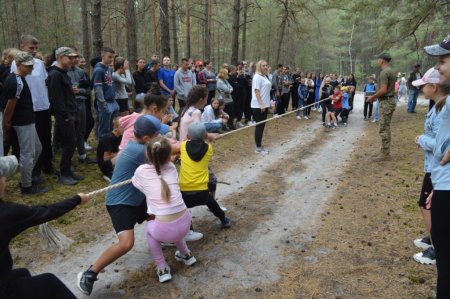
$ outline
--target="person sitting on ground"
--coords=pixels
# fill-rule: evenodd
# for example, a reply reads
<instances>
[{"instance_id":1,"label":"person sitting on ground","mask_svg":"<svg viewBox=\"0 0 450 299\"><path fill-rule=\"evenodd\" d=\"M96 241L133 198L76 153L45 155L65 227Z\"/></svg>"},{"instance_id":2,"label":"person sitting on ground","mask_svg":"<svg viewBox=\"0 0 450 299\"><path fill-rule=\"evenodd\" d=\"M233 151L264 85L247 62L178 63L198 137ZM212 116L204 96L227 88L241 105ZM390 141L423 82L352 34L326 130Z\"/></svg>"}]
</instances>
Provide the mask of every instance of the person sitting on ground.
<instances>
[{"instance_id":1,"label":"person sitting on ground","mask_svg":"<svg viewBox=\"0 0 450 299\"><path fill-rule=\"evenodd\" d=\"M119 151L119 145L122 139L122 135L123 131L119 123L119 117L116 117L113 121L113 131L109 134L105 135L103 139L99 140L97 148L97 162L100 169L103 174L105 179L110 182L113 173L114 167L115 158Z\"/></svg>"},{"instance_id":2,"label":"person sitting on ground","mask_svg":"<svg viewBox=\"0 0 450 299\"><path fill-rule=\"evenodd\" d=\"M73 197L45 206L30 206L13 203L7 203L0 198L0 298L34 298L57 299L64 298L69 299L77 297L67 288L67 286L53 274L47 273L32 276L29 270L24 268L19 268L13 269L13 261L9 247L11 240L19 235L28 228L42 224L57 218L72 210L77 206L89 202L89 197L85 194L81 193ZM15 156L9 156L5 157L0 157L0 176L5 177L14 173L17 167L17 160ZM0 190L1 194L5 190Z\"/></svg>"},{"instance_id":3,"label":"person sitting on ground","mask_svg":"<svg viewBox=\"0 0 450 299\"><path fill-rule=\"evenodd\" d=\"M162 119L162 123L168 125L169 127L169 132L165 134L165 136L176 141L177 139L177 132L179 121L179 116L178 114L173 107L174 100L172 96L168 95L170 96L167 96L167 106L165 112L165 113Z\"/></svg>"},{"instance_id":4,"label":"person sitting on ground","mask_svg":"<svg viewBox=\"0 0 450 299\"><path fill-rule=\"evenodd\" d=\"M214 98L211 100L211 104L205 107L201 117L201 120L204 124L206 128L207 132L215 133L219 133L222 128L225 128L227 123L228 123L229 115L223 111L225 105L225 101Z\"/></svg>"},{"instance_id":5,"label":"person sitting on ground","mask_svg":"<svg viewBox=\"0 0 450 299\"><path fill-rule=\"evenodd\" d=\"M90 295L92 291L94 283L97 279L97 275L106 267L125 254L133 248L134 244L134 226L138 223L140 224L149 218L144 194L143 194L131 184L128 184L111 190L106 193L106 207L111 219L112 224L118 237L118 243L113 244L103 252L100 256L86 271L78 273L77 280L77 286L83 294ZM134 124L134 131L135 139L129 142L117 158L113 173L111 180L111 185L127 180L132 178L136 170L139 166L147 163L146 154L146 143L157 136L161 126L159 120L150 115L143 115L138 118Z\"/></svg>"},{"instance_id":6,"label":"person sitting on ground","mask_svg":"<svg viewBox=\"0 0 450 299\"><path fill-rule=\"evenodd\" d=\"M210 210L216 217L220 219L223 228L230 228L231 222L209 191L209 171L208 166L213 154L213 146L204 141L208 134L203 123L199 122L194 122L189 125L187 134L188 140L181 143L180 154L181 152L181 162L179 178L180 189L186 206L190 208L201 205L207 205Z\"/></svg>"},{"instance_id":7,"label":"person sitting on ground","mask_svg":"<svg viewBox=\"0 0 450 299\"><path fill-rule=\"evenodd\" d=\"M347 126L347 122L349 114L350 108L350 104L349 97L350 99L349 91L349 87L345 86L341 88L342 96L342 111L340 115L344 126Z\"/></svg>"},{"instance_id":8,"label":"person sitting on ground","mask_svg":"<svg viewBox=\"0 0 450 299\"><path fill-rule=\"evenodd\" d=\"M300 81L300 83L298 87L298 101L297 108L301 108L305 106L308 96L308 87L306 84L306 80L305 78L301 78ZM300 109L296 111L296 118L300 120L301 119L300 112L301 114L301 110ZM303 114L306 119L307 116L306 111L307 110L303 109Z\"/></svg>"},{"instance_id":9,"label":"person sitting on ground","mask_svg":"<svg viewBox=\"0 0 450 299\"><path fill-rule=\"evenodd\" d=\"M342 95L340 92L340 88L341 87L337 86L334 88L334 92L332 96L331 94L331 101L332 109L327 112L326 117L327 124L328 128L336 129L338 127L337 124L337 119L338 115L342 112Z\"/></svg>"},{"instance_id":10,"label":"person sitting on ground","mask_svg":"<svg viewBox=\"0 0 450 299\"><path fill-rule=\"evenodd\" d=\"M439 85L439 72L433 67L427 71L421 79L413 81L412 85L421 88L426 99L433 100L437 103L428 113L425 122L425 133L416 137L415 142L424 152L424 177L418 203L427 233L427 236L413 241L415 245L424 251L414 254L413 259L418 262L424 264L435 264L436 258L435 251L431 241L431 218L430 209L426 207L426 200L433 188L431 176L431 169L433 157L433 153L436 143L436 136L440 126L442 115L441 111L445 103L446 93L443 86Z\"/></svg>"},{"instance_id":11,"label":"person sitting on ground","mask_svg":"<svg viewBox=\"0 0 450 299\"><path fill-rule=\"evenodd\" d=\"M186 244L184 237L188 234L191 223L191 215L183 200L178 183L178 173L176 167L171 161L171 146L169 141L161 136L150 141L147 145L147 156L149 163L139 166L136 171L132 179L132 184L146 196L147 206L147 213L155 215L155 219L148 222L147 227L147 242L157 266L157 275L161 283L171 279L171 275L170 268L166 262L164 256L161 246L161 242L168 243L175 243L178 250L175 253L175 259L183 262L190 267L197 261L191 253Z\"/></svg>"}]
</instances>

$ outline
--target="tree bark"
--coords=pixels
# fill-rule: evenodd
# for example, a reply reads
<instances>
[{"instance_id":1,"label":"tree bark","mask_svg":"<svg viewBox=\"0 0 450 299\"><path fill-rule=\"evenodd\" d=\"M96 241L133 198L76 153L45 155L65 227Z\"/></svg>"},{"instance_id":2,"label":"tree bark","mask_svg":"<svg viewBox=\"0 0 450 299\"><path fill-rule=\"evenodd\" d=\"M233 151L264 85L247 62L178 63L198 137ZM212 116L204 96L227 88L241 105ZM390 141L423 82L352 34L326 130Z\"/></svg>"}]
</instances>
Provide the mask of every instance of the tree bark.
<instances>
[{"instance_id":1,"label":"tree bark","mask_svg":"<svg viewBox=\"0 0 450 299\"><path fill-rule=\"evenodd\" d=\"M205 36L204 45L204 57L206 60L210 60L211 56L211 5L211 0L205 0L205 14L204 33L205 31L204 38Z\"/></svg>"},{"instance_id":2,"label":"tree bark","mask_svg":"<svg viewBox=\"0 0 450 299\"><path fill-rule=\"evenodd\" d=\"M185 0L185 4L186 30L186 56L188 59L191 55L191 39L190 30L191 32L190 25L190 0Z\"/></svg>"},{"instance_id":3,"label":"tree bark","mask_svg":"<svg viewBox=\"0 0 450 299\"><path fill-rule=\"evenodd\" d=\"M136 19L135 0L125 0L126 8L126 30L127 52L128 59L130 62L130 68L132 72L135 70L135 63L134 63L137 58L137 31L138 31Z\"/></svg>"},{"instance_id":4,"label":"tree bark","mask_svg":"<svg viewBox=\"0 0 450 299\"><path fill-rule=\"evenodd\" d=\"M160 47L159 42L159 38L157 22L156 15L157 6L156 3L157 0L150 0L150 7L151 19L152 27L151 29L154 35L153 36L153 44L154 48L153 51L159 51Z\"/></svg>"},{"instance_id":5,"label":"tree bark","mask_svg":"<svg viewBox=\"0 0 450 299\"><path fill-rule=\"evenodd\" d=\"M246 58L246 54L247 30L248 4L248 0L242 0L244 1L243 8L243 17L242 32L242 36L241 55L241 60L245 60Z\"/></svg>"},{"instance_id":6,"label":"tree bark","mask_svg":"<svg viewBox=\"0 0 450 299\"><path fill-rule=\"evenodd\" d=\"M165 56L170 56L170 36L169 17L168 0L159 0L160 10L160 29L161 35L160 33L161 41L161 47L162 57Z\"/></svg>"},{"instance_id":7,"label":"tree bark","mask_svg":"<svg viewBox=\"0 0 450 299\"><path fill-rule=\"evenodd\" d=\"M279 38L277 47L276 58L275 63L277 64L281 61L279 61L281 53L281 49L286 45L283 45L284 37L289 14L289 10L288 4L289 6L289 0L283 0L282 3L284 7L282 8L284 9L283 14L282 21L280 25Z\"/></svg>"},{"instance_id":8,"label":"tree bark","mask_svg":"<svg viewBox=\"0 0 450 299\"><path fill-rule=\"evenodd\" d=\"M12 4L12 18L13 16L12 23L12 30L11 30L14 36L14 43L18 48L20 41L20 33L18 25L17 8L17 2L14 0L13 0L11 4Z\"/></svg>"},{"instance_id":9,"label":"tree bark","mask_svg":"<svg viewBox=\"0 0 450 299\"><path fill-rule=\"evenodd\" d=\"M177 25L176 14L176 0L171 0L171 16L170 14L172 26L173 53L173 59L175 62L179 62L178 45Z\"/></svg>"},{"instance_id":10,"label":"tree bark","mask_svg":"<svg viewBox=\"0 0 450 299\"><path fill-rule=\"evenodd\" d=\"M83 55L87 63L86 64L86 69L87 73L90 73L90 69L91 65L90 66L91 50L89 29L88 8L87 4L88 0L81 0L81 9L82 27L83 51Z\"/></svg>"},{"instance_id":11,"label":"tree bark","mask_svg":"<svg viewBox=\"0 0 450 299\"><path fill-rule=\"evenodd\" d=\"M232 33L232 40L231 45L232 51L230 60L232 65L237 65L238 61L239 43L239 31L240 9L240 0L234 0L233 11Z\"/></svg>"},{"instance_id":12,"label":"tree bark","mask_svg":"<svg viewBox=\"0 0 450 299\"><path fill-rule=\"evenodd\" d=\"M92 27L93 47L93 51L94 57L102 56L101 55L101 50L103 46L102 32L101 21L101 0L92 0Z\"/></svg>"}]
</instances>

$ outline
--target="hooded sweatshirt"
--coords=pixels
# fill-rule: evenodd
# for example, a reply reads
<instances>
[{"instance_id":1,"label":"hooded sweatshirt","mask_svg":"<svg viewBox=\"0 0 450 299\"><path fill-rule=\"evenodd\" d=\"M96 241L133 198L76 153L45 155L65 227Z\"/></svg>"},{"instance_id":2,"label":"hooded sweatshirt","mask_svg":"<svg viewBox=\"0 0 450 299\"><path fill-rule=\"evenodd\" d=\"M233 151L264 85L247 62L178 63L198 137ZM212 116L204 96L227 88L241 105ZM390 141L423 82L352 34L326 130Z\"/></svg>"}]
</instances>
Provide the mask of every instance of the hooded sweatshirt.
<instances>
[{"instance_id":1,"label":"hooded sweatshirt","mask_svg":"<svg viewBox=\"0 0 450 299\"><path fill-rule=\"evenodd\" d=\"M179 179L180 191L201 191L208 190L209 175L208 166L213 153L213 148L211 144L207 144L204 140L194 140L190 141L185 141L181 143L180 153L181 163Z\"/></svg>"},{"instance_id":2,"label":"hooded sweatshirt","mask_svg":"<svg viewBox=\"0 0 450 299\"><path fill-rule=\"evenodd\" d=\"M180 100L186 100L187 96L189 92L196 83L196 77L194 73L189 70L183 71L181 68L176 71L174 78L174 84L177 95Z\"/></svg>"}]
</instances>

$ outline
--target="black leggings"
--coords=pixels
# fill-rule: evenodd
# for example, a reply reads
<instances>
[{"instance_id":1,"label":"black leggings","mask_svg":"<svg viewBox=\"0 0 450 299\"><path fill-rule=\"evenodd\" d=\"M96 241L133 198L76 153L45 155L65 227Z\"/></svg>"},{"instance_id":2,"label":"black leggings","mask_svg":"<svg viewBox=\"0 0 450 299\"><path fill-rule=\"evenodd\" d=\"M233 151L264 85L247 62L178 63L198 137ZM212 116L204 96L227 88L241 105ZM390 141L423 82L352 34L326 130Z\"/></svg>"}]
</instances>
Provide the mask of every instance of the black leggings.
<instances>
[{"instance_id":1,"label":"black leggings","mask_svg":"<svg viewBox=\"0 0 450 299\"><path fill-rule=\"evenodd\" d=\"M364 103L364 117L367 118L365 117L371 118L372 114L373 107L373 103L365 102Z\"/></svg>"},{"instance_id":2,"label":"black leggings","mask_svg":"<svg viewBox=\"0 0 450 299\"><path fill-rule=\"evenodd\" d=\"M30 272L26 269L14 269L11 273L4 294L0 293L0 298L18 298L51 299L76 299L76 297L65 285L65 284L54 275L50 273L46 273L34 276L31 276Z\"/></svg>"},{"instance_id":3,"label":"black leggings","mask_svg":"<svg viewBox=\"0 0 450 299\"><path fill-rule=\"evenodd\" d=\"M431 215L432 223L431 234L436 254L436 263L438 276L437 279L437 299L450 298L450 222L450 190L434 190L431 207Z\"/></svg>"},{"instance_id":4,"label":"black leggings","mask_svg":"<svg viewBox=\"0 0 450 299\"><path fill-rule=\"evenodd\" d=\"M267 119L268 109L267 107L263 113L260 108L252 108L253 117L255 122L259 122ZM263 134L265 126L265 123L258 125L255 128L255 141L256 147L261 147Z\"/></svg>"},{"instance_id":5,"label":"black leggings","mask_svg":"<svg viewBox=\"0 0 450 299\"><path fill-rule=\"evenodd\" d=\"M214 215L222 221L224 220L226 214L222 210L217 202L210 194L208 190L204 190L202 191L182 191L182 196L187 208L190 208L202 205L206 205Z\"/></svg>"}]
</instances>

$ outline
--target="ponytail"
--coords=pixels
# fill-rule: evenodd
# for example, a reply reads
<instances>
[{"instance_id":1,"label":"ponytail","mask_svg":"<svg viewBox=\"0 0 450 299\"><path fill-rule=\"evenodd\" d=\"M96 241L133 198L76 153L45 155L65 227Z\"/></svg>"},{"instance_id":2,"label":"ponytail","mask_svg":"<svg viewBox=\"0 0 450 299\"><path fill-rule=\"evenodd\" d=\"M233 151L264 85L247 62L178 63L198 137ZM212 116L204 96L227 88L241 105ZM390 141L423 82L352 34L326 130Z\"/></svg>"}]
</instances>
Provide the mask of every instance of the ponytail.
<instances>
[{"instance_id":1,"label":"ponytail","mask_svg":"<svg viewBox=\"0 0 450 299\"><path fill-rule=\"evenodd\" d=\"M167 139L162 137L157 137L148 143L147 148L147 155L150 162L152 163L161 182L161 197L165 202L169 202L171 194L169 187L167 183L162 176L161 167L167 163L170 157L171 153L171 146Z\"/></svg>"}]
</instances>

